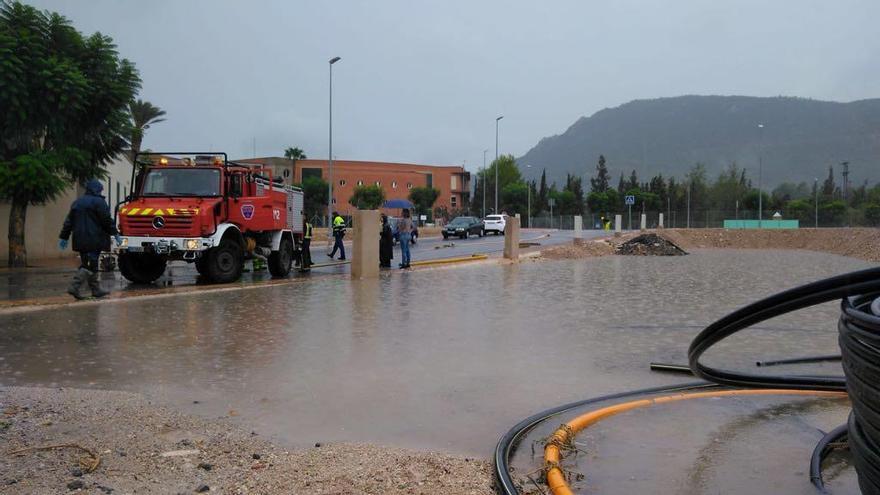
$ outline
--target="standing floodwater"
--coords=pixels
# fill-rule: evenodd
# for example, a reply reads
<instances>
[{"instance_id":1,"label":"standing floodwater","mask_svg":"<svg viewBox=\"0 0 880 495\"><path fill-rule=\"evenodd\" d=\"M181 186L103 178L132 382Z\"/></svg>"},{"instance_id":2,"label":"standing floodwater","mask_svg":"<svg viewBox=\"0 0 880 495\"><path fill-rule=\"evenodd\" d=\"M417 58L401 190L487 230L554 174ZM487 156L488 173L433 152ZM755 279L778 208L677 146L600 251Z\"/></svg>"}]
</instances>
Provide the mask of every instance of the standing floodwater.
<instances>
[{"instance_id":1,"label":"standing floodwater","mask_svg":"<svg viewBox=\"0 0 880 495\"><path fill-rule=\"evenodd\" d=\"M736 307L787 287L869 265L858 260L810 252L700 250L685 257L606 257L583 261L524 263L520 266L484 266L385 275L379 280L353 282L346 278L328 277L288 285L218 293L159 298L0 316L0 384L87 387L139 391L193 413L209 416L230 415L252 428L296 445L333 441L369 442L487 456L500 434L515 422L536 410L583 397L685 380L649 372L648 361L684 362L688 343L701 327ZM751 367L757 359L836 352L836 305L829 304L772 321L720 345L706 359L717 364ZM830 363L809 369L837 373L840 367Z\"/></svg>"}]
</instances>

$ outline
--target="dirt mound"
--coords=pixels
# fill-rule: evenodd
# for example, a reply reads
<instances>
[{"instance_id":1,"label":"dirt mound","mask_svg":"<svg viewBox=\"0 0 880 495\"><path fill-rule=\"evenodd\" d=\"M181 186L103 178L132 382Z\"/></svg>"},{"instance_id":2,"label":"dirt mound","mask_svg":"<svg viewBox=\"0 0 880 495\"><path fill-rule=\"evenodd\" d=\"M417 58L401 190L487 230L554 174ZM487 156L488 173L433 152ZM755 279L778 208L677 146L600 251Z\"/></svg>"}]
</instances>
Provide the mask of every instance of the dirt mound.
<instances>
[{"instance_id":1,"label":"dirt mound","mask_svg":"<svg viewBox=\"0 0 880 495\"><path fill-rule=\"evenodd\" d=\"M671 241L659 235L652 233L647 234L639 235L621 244L616 250L616 254L623 255L650 256L679 256L689 254Z\"/></svg>"},{"instance_id":2,"label":"dirt mound","mask_svg":"<svg viewBox=\"0 0 880 495\"><path fill-rule=\"evenodd\" d=\"M880 229L862 228L835 228L821 229L806 228L786 230L684 229L670 229L662 231L663 236L686 249L705 248L763 249L801 249L829 253L871 261L880 262Z\"/></svg>"},{"instance_id":3,"label":"dirt mound","mask_svg":"<svg viewBox=\"0 0 880 495\"><path fill-rule=\"evenodd\" d=\"M615 245L609 240L600 240L588 241L578 244L573 244L561 245L542 250L540 256L536 259L563 260L588 258L609 255L615 253Z\"/></svg>"}]
</instances>

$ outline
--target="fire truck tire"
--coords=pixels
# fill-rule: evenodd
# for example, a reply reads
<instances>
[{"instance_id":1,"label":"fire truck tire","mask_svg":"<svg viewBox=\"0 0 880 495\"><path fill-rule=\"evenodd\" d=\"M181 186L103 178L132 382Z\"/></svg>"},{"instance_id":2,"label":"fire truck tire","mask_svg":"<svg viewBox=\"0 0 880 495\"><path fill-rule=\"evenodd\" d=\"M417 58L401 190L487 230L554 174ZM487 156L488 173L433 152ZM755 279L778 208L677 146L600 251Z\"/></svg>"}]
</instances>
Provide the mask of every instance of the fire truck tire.
<instances>
[{"instance_id":1,"label":"fire truck tire","mask_svg":"<svg viewBox=\"0 0 880 495\"><path fill-rule=\"evenodd\" d=\"M131 282L143 284L149 284L161 277L165 270L167 264L165 259L158 255L146 253L120 253L118 257L118 264L121 274Z\"/></svg>"},{"instance_id":2,"label":"fire truck tire","mask_svg":"<svg viewBox=\"0 0 880 495\"><path fill-rule=\"evenodd\" d=\"M204 267L207 278L216 283L229 283L237 281L241 276L243 269L242 254L241 249L238 243L228 238L224 238L218 246L207 251L207 257Z\"/></svg>"},{"instance_id":3,"label":"fire truck tire","mask_svg":"<svg viewBox=\"0 0 880 495\"><path fill-rule=\"evenodd\" d=\"M271 253L268 259L268 267L270 272L273 277L285 277L289 274L294 256L294 252L293 245L289 237L282 237L278 250Z\"/></svg>"}]
</instances>

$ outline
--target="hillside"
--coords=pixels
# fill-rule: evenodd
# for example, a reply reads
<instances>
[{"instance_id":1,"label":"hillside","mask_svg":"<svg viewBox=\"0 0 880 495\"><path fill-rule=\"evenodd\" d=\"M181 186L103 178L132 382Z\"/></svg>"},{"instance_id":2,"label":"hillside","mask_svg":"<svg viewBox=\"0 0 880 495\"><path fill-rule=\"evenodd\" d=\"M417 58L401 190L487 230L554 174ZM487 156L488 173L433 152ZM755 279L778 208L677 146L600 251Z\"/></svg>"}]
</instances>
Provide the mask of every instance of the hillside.
<instances>
[{"instance_id":1,"label":"hillside","mask_svg":"<svg viewBox=\"0 0 880 495\"><path fill-rule=\"evenodd\" d=\"M682 96L678 97L633 101L615 108L605 109L578 120L562 134L545 138L518 160L521 165L531 165L531 178L537 177L546 166L549 181L564 182L565 173L593 174L598 155L604 154L615 184L621 171L628 175L635 168L641 180L658 173L680 177L696 162L705 163L711 178L732 161L747 169L750 177L757 183L758 153L763 141L764 181L769 187L784 181L812 181L814 177L826 178L828 165L850 161L851 184L858 184L867 178L872 184L880 179L880 98L842 103L787 97L764 98L739 96ZM835 173L840 184L840 166L835 166ZM764 123L763 137L757 123Z\"/></svg>"}]
</instances>

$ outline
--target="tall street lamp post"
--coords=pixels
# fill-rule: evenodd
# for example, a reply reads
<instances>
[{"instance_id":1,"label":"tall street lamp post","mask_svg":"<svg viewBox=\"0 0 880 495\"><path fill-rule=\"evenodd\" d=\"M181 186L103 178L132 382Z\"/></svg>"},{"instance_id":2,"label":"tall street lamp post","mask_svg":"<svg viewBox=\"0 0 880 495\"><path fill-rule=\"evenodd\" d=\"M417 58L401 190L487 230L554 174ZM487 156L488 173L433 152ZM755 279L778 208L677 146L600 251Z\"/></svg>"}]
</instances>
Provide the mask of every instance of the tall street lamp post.
<instances>
[{"instance_id":1,"label":"tall street lamp post","mask_svg":"<svg viewBox=\"0 0 880 495\"><path fill-rule=\"evenodd\" d=\"M329 145L328 168L328 176L329 180L328 185L328 199L327 224L329 231L332 232L332 217L331 219L333 204L333 158L332 145L333 141L332 122L332 66L342 58L337 56L329 60Z\"/></svg>"},{"instance_id":2,"label":"tall street lamp post","mask_svg":"<svg viewBox=\"0 0 880 495\"><path fill-rule=\"evenodd\" d=\"M764 125L760 123L758 125L760 135L759 154L759 176L758 181L759 205L759 230L762 226L762 213L763 215L762 206L763 206L762 201L762 172L763 150L764 144L763 133Z\"/></svg>"},{"instance_id":3,"label":"tall street lamp post","mask_svg":"<svg viewBox=\"0 0 880 495\"><path fill-rule=\"evenodd\" d=\"M495 182L494 186L495 192L494 211L495 215L499 213L498 206L498 171L499 167L497 162L499 154L499 122L504 116L498 116L495 121L496 121L496 139L495 162Z\"/></svg>"},{"instance_id":4,"label":"tall street lamp post","mask_svg":"<svg viewBox=\"0 0 880 495\"><path fill-rule=\"evenodd\" d=\"M488 149L483 150L483 158L482 181L482 217L485 218L486 216L486 190L487 186L486 181L486 156Z\"/></svg>"}]
</instances>

